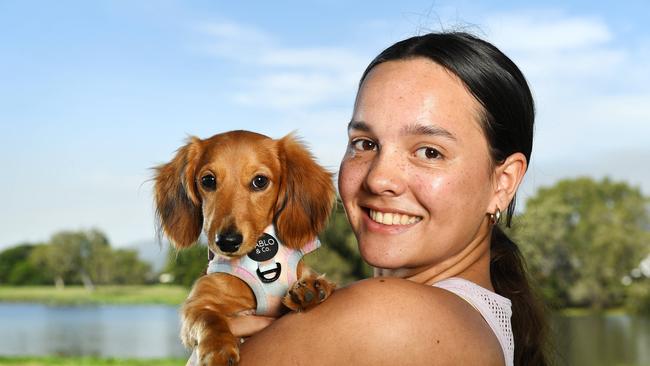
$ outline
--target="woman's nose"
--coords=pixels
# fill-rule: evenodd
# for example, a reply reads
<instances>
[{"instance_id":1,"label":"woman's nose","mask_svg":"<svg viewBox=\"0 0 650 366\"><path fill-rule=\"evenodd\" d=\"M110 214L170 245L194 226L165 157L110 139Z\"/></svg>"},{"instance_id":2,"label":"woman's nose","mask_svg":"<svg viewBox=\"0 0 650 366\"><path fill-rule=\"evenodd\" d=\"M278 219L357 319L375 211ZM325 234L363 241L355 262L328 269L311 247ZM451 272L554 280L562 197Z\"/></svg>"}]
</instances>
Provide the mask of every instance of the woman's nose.
<instances>
[{"instance_id":1,"label":"woman's nose","mask_svg":"<svg viewBox=\"0 0 650 366\"><path fill-rule=\"evenodd\" d=\"M368 170L364 183L365 188L370 192L377 195L392 195L397 196L403 193L406 187L406 182L403 176L403 165L394 153L380 151L375 157Z\"/></svg>"}]
</instances>

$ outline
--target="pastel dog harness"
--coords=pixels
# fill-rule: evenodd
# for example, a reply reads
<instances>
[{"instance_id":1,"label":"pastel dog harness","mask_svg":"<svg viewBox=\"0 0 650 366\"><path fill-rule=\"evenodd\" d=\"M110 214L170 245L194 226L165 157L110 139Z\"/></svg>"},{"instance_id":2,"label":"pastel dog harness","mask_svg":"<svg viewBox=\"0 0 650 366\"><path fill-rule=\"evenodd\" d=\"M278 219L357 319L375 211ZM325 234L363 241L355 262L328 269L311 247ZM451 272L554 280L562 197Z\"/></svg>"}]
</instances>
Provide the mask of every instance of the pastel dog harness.
<instances>
[{"instance_id":1,"label":"pastel dog harness","mask_svg":"<svg viewBox=\"0 0 650 366\"><path fill-rule=\"evenodd\" d=\"M238 258L232 258L216 255L210 261L208 265L207 274L219 272L233 275L244 281L253 291L257 302L256 315L281 315L282 305L281 301L292 284L297 281L297 264L304 255L313 251L319 247L320 243L317 238L309 242L297 251L286 246L277 238L273 224L264 230L264 234L257 241L256 248L246 255Z\"/></svg>"}]
</instances>

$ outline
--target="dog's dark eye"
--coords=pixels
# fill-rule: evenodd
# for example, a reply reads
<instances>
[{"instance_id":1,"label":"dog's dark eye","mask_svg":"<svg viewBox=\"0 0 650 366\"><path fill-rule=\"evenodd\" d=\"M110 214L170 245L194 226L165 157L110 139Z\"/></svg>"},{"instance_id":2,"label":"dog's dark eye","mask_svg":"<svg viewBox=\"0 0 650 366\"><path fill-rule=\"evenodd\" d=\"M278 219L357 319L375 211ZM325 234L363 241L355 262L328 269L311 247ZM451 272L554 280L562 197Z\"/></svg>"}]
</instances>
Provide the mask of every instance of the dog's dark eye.
<instances>
[{"instance_id":1,"label":"dog's dark eye","mask_svg":"<svg viewBox=\"0 0 650 366\"><path fill-rule=\"evenodd\" d=\"M212 175L206 175L201 178L201 185L207 190L215 190L216 188L216 178Z\"/></svg>"},{"instance_id":2,"label":"dog's dark eye","mask_svg":"<svg viewBox=\"0 0 650 366\"><path fill-rule=\"evenodd\" d=\"M268 184L269 180L266 176L260 175L256 176L255 176L251 182L251 188L254 190L259 191L265 189Z\"/></svg>"}]
</instances>

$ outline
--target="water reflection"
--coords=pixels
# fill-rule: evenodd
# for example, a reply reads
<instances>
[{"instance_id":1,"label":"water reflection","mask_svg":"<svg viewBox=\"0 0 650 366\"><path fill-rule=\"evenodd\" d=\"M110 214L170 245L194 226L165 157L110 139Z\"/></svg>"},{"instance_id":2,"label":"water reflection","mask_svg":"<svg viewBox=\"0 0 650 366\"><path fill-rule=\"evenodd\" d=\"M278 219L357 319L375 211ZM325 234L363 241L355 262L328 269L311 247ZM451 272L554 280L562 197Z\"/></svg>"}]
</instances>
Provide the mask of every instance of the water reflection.
<instances>
[{"instance_id":1,"label":"water reflection","mask_svg":"<svg viewBox=\"0 0 650 366\"><path fill-rule=\"evenodd\" d=\"M650 365L650 318L633 316L622 314L615 315L590 315L569 317L565 316L555 316L553 320L556 347L559 355L561 365L587 365L600 366L623 365Z\"/></svg>"},{"instance_id":2,"label":"water reflection","mask_svg":"<svg viewBox=\"0 0 650 366\"><path fill-rule=\"evenodd\" d=\"M92 355L99 356L148 358L167 357L182 357L188 355L180 343L178 336L179 326L177 310L173 307L163 306L93 306L71 307L52 307L36 304L0 304L0 355Z\"/></svg>"}]
</instances>

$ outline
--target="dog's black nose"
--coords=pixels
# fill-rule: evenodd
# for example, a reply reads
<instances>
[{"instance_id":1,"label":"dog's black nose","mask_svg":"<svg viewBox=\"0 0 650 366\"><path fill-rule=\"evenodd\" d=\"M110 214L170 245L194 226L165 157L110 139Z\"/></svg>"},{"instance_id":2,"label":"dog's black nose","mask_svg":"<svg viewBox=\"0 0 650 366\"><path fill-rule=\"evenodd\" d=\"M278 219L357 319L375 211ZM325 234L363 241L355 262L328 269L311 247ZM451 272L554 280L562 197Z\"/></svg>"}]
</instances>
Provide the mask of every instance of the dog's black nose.
<instances>
[{"instance_id":1,"label":"dog's black nose","mask_svg":"<svg viewBox=\"0 0 650 366\"><path fill-rule=\"evenodd\" d=\"M241 244L243 239L242 235L238 232L227 232L218 236L216 243L220 250L226 253L232 253L238 250Z\"/></svg>"}]
</instances>

